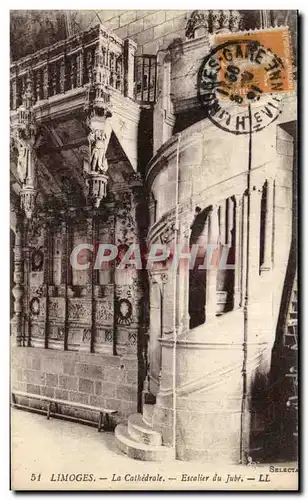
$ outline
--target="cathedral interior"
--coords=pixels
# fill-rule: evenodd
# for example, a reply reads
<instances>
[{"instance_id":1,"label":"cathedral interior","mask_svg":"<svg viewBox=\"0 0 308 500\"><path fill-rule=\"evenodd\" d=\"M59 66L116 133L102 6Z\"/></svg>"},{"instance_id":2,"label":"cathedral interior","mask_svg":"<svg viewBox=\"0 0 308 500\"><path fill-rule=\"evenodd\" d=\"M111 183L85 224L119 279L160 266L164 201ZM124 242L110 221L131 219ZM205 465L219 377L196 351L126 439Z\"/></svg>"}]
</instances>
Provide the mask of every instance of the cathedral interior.
<instances>
[{"instance_id":1,"label":"cathedral interior","mask_svg":"<svg viewBox=\"0 0 308 500\"><path fill-rule=\"evenodd\" d=\"M11 202L11 349L13 405L95 425L113 427L118 447L129 456L143 460L162 460L174 450L177 460L224 461L231 463L297 459L297 233L296 90L285 93L278 118L252 137L251 166L247 168L249 142L245 134L232 135L211 123L207 109L197 100L198 71L217 33L242 35L246 31L289 28L295 81L296 77L296 11L89 11L11 11L10 121L11 125L10 172ZM153 270L118 264L131 246L147 249L156 244L171 246L181 240L190 248L218 240L228 246L231 269L190 269L187 262L171 277L163 264ZM93 264L99 244L116 245L119 254L111 265L96 269ZM71 265L72 251L81 245L89 245L82 258L90 264L81 270Z\"/></svg>"}]
</instances>

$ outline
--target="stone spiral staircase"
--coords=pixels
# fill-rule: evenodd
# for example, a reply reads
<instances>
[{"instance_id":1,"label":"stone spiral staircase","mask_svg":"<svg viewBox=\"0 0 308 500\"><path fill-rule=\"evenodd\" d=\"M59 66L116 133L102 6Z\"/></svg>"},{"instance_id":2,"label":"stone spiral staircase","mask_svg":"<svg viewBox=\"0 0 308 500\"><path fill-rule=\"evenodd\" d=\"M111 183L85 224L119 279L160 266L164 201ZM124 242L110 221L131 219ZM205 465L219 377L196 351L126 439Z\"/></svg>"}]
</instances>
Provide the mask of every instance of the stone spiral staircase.
<instances>
[{"instance_id":1,"label":"stone spiral staircase","mask_svg":"<svg viewBox=\"0 0 308 500\"><path fill-rule=\"evenodd\" d=\"M119 449L124 453L131 458L146 461L162 462L167 459L172 460L174 456L173 452L173 448L162 444L164 440L162 433L155 429L153 425L154 404L143 404L143 414L134 414L129 416L127 425L123 424L119 424L115 430L115 438ZM290 381L290 389L289 396L286 403L287 408L296 415L298 410L298 373L297 366L298 344L298 319L297 272L294 279L288 305L283 336L283 344L285 351L284 355L287 359L287 363L288 369L284 376ZM178 390L178 396L181 397L183 391L191 393L196 391L204 386L204 377L193 380L193 383L182 385ZM297 437L298 433L297 420L295 416L294 421L293 436ZM207 377L206 381L208 385L211 385L211 377ZM229 318L237 316L235 313L229 313ZM200 328L196 328L191 332L196 334ZM218 318L222 321L223 317ZM234 367L231 362L230 366Z\"/></svg>"},{"instance_id":2,"label":"stone spiral staircase","mask_svg":"<svg viewBox=\"0 0 308 500\"><path fill-rule=\"evenodd\" d=\"M116 425L115 434L115 439L119 449L124 453L131 458L143 461L151 461L158 462L173 458L173 449L162 445L162 436L160 432L154 430L152 424L154 405L144 404L143 409L143 414L136 413L129 416L127 425L123 424Z\"/></svg>"}]
</instances>

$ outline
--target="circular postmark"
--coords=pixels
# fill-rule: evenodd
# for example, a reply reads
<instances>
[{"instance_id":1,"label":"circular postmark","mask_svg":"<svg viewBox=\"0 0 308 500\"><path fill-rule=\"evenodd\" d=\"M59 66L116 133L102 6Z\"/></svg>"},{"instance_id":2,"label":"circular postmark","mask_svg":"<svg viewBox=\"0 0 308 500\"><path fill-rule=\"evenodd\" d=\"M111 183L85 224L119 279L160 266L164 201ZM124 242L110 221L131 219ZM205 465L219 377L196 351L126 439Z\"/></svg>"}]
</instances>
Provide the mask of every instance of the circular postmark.
<instances>
[{"instance_id":1,"label":"circular postmark","mask_svg":"<svg viewBox=\"0 0 308 500\"><path fill-rule=\"evenodd\" d=\"M282 60L270 50L255 40L244 40L238 39L223 43L215 47L205 58L200 69L198 77L198 90L199 98L207 110L209 119L216 125L226 131L236 134L246 134L259 131L271 124L279 116L282 97L280 92L284 90L282 71L284 67Z\"/></svg>"}]
</instances>

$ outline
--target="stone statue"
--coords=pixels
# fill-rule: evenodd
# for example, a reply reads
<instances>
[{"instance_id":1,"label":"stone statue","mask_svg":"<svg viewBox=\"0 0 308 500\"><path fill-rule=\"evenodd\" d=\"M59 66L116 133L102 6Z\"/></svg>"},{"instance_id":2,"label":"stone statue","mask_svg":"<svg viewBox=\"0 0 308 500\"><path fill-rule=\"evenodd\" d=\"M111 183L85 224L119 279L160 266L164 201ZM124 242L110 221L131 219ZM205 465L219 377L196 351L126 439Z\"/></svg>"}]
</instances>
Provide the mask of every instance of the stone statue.
<instances>
[{"instance_id":1,"label":"stone statue","mask_svg":"<svg viewBox=\"0 0 308 500\"><path fill-rule=\"evenodd\" d=\"M33 141L29 140L24 140L19 136L16 141L18 151L17 172L20 180L22 184L34 185L34 170L35 154Z\"/></svg>"},{"instance_id":2,"label":"stone statue","mask_svg":"<svg viewBox=\"0 0 308 500\"><path fill-rule=\"evenodd\" d=\"M108 144L107 141L107 137L106 133L100 130L95 131L90 133L89 137L90 147L90 172L97 173L101 173L106 174L108 170L108 165L106 157L106 152Z\"/></svg>"}]
</instances>

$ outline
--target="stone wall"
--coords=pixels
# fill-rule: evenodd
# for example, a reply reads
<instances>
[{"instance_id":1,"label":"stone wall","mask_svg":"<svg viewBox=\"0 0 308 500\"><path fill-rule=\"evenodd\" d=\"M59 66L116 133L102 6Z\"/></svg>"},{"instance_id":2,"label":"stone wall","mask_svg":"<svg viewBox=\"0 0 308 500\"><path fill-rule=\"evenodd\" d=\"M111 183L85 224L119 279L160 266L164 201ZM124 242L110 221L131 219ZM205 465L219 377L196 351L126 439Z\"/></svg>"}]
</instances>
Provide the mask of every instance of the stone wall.
<instances>
[{"instance_id":1,"label":"stone wall","mask_svg":"<svg viewBox=\"0 0 308 500\"><path fill-rule=\"evenodd\" d=\"M113 30L119 37L124 38L128 37L134 40L137 44L137 55L146 54L154 54L160 49L165 48L176 38L180 38L185 39L185 27L191 11L179 10L154 10L150 11L144 10L131 11L100 11L99 15L104 25Z\"/></svg>"},{"instance_id":2,"label":"stone wall","mask_svg":"<svg viewBox=\"0 0 308 500\"><path fill-rule=\"evenodd\" d=\"M137 355L113 356L76 352L47 350L38 348L12 347L11 357L12 369L12 389L54 398L118 410L116 421L120 421L137 412L137 388L138 382ZM85 419L97 421L97 415L93 412L68 407L62 408L63 413ZM46 408L46 403L36 400L29 402L29 398L19 398L20 403L33 408Z\"/></svg>"},{"instance_id":3,"label":"stone wall","mask_svg":"<svg viewBox=\"0 0 308 500\"><path fill-rule=\"evenodd\" d=\"M16 60L22 57L54 43L91 26L101 23L107 28L112 30L122 39L129 37L137 43L137 55L146 54L154 54L160 49L165 48L176 38L181 38L184 42L186 23L192 11L182 10L73 10L69 11L53 10L46 11L36 10L16 10L11 12L11 50L12 60ZM295 34L297 20L296 11L271 11L271 23L277 21L280 25L289 24ZM242 22L245 29L254 29L260 26L260 11L241 11ZM294 38L292 46L296 46Z\"/></svg>"},{"instance_id":4,"label":"stone wall","mask_svg":"<svg viewBox=\"0 0 308 500\"><path fill-rule=\"evenodd\" d=\"M19 10L11 13L11 50L12 60L16 60L22 57L65 38L69 35L68 30L72 34L100 23L112 30L122 39L129 37L138 44L137 55L146 54L155 54L158 49L167 47L172 40L179 37L185 39L185 26L191 11L179 10L102 10L54 11L26 11ZM19 43L22 38L23 44ZM17 32L19 36L15 37Z\"/></svg>"}]
</instances>

